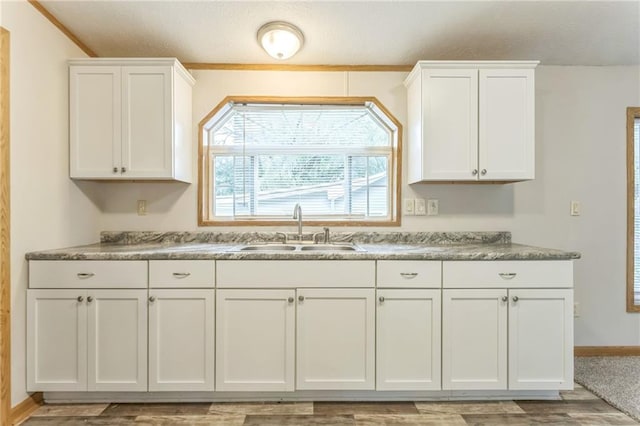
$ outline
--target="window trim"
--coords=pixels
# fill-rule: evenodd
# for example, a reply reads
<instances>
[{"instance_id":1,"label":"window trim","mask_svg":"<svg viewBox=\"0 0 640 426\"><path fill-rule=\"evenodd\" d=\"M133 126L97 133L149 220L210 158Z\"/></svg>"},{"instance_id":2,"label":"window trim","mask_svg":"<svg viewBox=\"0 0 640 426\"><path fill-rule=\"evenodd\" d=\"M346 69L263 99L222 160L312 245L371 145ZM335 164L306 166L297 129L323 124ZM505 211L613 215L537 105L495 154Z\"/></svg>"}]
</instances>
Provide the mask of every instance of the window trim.
<instances>
[{"instance_id":1,"label":"window trim","mask_svg":"<svg viewBox=\"0 0 640 426\"><path fill-rule=\"evenodd\" d=\"M239 103L249 103L278 104L287 103L303 105L331 105L358 106L372 103L384 113L389 120L397 129L394 135L395 143L392 147L389 177L391 181L390 188L396 192L390 197L392 204L389 211L391 217L387 220L362 220L358 221L340 220L305 220L303 224L311 226L400 226L400 221L402 169L402 143L403 129L402 125L388 109L375 97L289 97L267 96L227 96L198 123L198 226L291 226L297 223L293 220L262 220L258 219L242 220L211 220L211 212L210 187L206 182L212 182L212 170L205 156L204 141L207 123L217 114L229 107L230 102Z\"/></svg>"},{"instance_id":2,"label":"window trim","mask_svg":"<svg viewBox=\"0 0 640 426\"><path fill-rule=\"evenodd\" d=\"M627 277L627 312L640 312L640 304L636 305L634 296L635 286L634 265L635 267L635 227L634 223L636 214L634 205L635 177L635 161L634 138L634 125L635 119L640 119L640 107L628 107L627 110L627 206L627 269L626 273Z\"/></svg>"}]
</instances>

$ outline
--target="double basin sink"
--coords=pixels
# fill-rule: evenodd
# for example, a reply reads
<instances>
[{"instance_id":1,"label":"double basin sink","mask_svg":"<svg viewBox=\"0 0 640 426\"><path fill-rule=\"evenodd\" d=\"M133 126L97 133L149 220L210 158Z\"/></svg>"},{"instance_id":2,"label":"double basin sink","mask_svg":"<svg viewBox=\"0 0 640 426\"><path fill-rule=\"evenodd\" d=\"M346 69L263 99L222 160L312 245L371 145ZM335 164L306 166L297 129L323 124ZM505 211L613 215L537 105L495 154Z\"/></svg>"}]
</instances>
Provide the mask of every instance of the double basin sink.
<instances>
[{"instance_id":1,"label":"double basin sink","mask_svg":"<svg viewBox=\"0 0 640 426\"><path fill-rule=\"evenodd\" d=\"M270 244L267 243L263 244L253 244L244 246L238 249L241 251L263 252L282 251L290 252L293 251L302 251L300 252L309 251L364 251L363 249L352 244L292 244L288 243L284 244L274 243Z\"/></svg>"}]
</instances>

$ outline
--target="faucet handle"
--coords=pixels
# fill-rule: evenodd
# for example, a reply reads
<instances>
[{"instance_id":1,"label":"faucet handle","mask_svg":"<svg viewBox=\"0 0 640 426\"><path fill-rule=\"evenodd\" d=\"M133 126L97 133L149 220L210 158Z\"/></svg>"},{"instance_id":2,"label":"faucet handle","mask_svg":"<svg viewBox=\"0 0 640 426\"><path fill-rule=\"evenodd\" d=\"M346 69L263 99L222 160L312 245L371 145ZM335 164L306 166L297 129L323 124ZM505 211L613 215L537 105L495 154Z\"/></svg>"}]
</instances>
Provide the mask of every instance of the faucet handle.
<instances>
[{"instance_id":1,"label":"faucet handle","mask_svg":"<svg viewBox=\"0 0 640 426\"><path fill-rule=\"evenodd\" d=\"M282 232L276 232L276 237L281 237L283 238L283 242L285 245L288 241L288 237L286 233Z\"/></svg>"}]
</instances>

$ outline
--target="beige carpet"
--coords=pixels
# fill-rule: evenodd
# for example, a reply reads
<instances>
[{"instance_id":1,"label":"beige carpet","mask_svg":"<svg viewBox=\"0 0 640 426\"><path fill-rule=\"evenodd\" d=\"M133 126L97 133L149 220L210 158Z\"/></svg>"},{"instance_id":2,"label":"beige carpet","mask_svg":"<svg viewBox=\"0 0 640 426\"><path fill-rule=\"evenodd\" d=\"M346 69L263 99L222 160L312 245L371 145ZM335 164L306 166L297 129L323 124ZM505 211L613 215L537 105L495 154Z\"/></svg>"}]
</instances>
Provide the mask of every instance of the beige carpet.
<instances>
[{"instance_id":1,"label":"beige carpet","mask_svg":"<svg viewBox=\"0 0 640 426\"><path fill-rule=\"evenodd\" d=\"M623 412L640 421L640 357L575 357L575 381Z\"/></svg>"}]
</instances>

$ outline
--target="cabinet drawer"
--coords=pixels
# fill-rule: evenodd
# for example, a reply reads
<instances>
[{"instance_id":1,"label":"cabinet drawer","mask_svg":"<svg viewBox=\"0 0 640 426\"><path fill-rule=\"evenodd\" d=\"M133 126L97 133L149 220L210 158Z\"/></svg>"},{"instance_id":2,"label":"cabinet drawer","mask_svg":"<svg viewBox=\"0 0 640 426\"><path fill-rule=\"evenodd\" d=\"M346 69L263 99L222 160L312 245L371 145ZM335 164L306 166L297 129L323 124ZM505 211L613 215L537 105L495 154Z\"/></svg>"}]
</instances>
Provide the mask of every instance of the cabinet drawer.
<instances>
[{"instance_id":1,"label":"cabinet drawer","mask_svg":"<svg viewBox=\"0 0 640 426\"><path fill-rule=\"evenodd\" d=\"M573 287L573 266L572 261L444 261L443 266L443 287L448 288L500 288L527 287L532 288Z\"/></svg>"},{"instance_id":2,"label":"cabinet drawer","mask_svg":"<svg viewBox=\"0 0 640 426\"><path fill-rule=\"evenodd\" d=\"M335 261L329 260L309 261L283 260L279 261L241 260L229 260L225 261L217 261L216 270L216 282L218 288L276 288L309 287L375 287L375 261Z\"/></svg>"},{"instance_id":3,"label":"cabinet drawer","mask_svg":"<svg viewBox=\"0 0 640 426\"><path fill-rule=\"evenodd\" d=\"M147 288L147 261L42 261L29 261L29 288Z\"/></svg>"},{"instance_id":4,"label":"cabinet drawer","mask_svg":"<svg viewBox=\"0 0 640 426\"><path fill-rule=\"evenodd\" d=\"M441 288L441 273L442 261L377 261L377 287L398 288Z\"/></svg>"},{"instance_id":5,"label":"cabinet drawer","mask_svg":"<svg viewBox=\"0 0 640 426\"><path fill-rule=\"evenodd\" d=\"M215 262L212 260L169 260L165 261L149 261L149 286L155 288L213 288L215 276Z\"/></svg>"}]
</instances>

